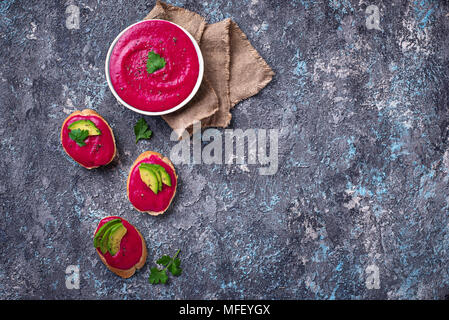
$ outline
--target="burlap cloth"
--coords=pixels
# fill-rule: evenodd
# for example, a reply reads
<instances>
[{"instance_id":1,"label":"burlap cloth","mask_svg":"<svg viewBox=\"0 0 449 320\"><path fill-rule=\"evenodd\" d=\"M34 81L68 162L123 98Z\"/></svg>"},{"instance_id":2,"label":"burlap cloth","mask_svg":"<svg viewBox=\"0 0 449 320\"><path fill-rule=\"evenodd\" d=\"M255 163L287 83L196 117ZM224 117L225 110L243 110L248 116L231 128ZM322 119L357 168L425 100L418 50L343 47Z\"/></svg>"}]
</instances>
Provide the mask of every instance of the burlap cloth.
<instances>
[{"instance_id":1,"label":"burlap cloth","mask_svg":"<svg viewBox=\"0 0 449 320\"><path fill-rule=\"evenodd\" d=\"M231 119L230 109L242 100L255 95L270 82L274 74L270 67L249 42L246 36L234 21L227 19L214 24L207 24L204 18L189 10L157 1L156 5L144 19L161 19L173 22L183 27L193 36L200 46L204 61L204 74L202 83L196 95L187 105L175 112L162 117L180 138L182 133L186 129L191 135L194 122L201 121L201 128L212 127L227 127Z\"/></svg>"}]
</instances>

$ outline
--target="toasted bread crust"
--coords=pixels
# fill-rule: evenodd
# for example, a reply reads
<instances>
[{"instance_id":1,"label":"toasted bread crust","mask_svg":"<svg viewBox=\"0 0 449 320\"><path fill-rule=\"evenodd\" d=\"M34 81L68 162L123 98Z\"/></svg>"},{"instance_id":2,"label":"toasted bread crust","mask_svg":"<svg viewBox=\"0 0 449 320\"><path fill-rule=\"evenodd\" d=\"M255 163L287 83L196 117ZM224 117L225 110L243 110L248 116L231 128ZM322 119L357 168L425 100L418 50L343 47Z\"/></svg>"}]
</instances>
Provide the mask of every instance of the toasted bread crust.
<instances>
[{"instance_id":1,"label":"toasted bread crust","mask_svg":"<svg viewBox=\"0 0 449 320\"><path fill-rule=\"evenodd\" d=\"M132 267L128 269L121 269L113 267L107 263L106 259L104 257L99 251L99 249L96 249L97 253L100 258L101 261L105 264L108 269L117 275L123 278L130 278L133 274L134 276L135 271L143 267L146 261L147 257L147 250L145 241L139 230L133 225L140 237L142 241L142 254L140 260Z\"/></svg>"},{"instance_id":2,"label":"toasted bread crust","mask_svg":"<svg viewBox=\"0 0 449 320\"><path fill-rule=\"evenodd\" d=\"M155 155L160 158L163 162L170 166L170 167L173 171L176 178L176 182L174 191L169 203L167 207L162 211L154 212L156 211L144 211L140 210L133 205L133 206L137 211L141 212L145 212L151 215L155 216L163 214L170 206L173 200L177 190L178 178L176 171L172 163L169 158L165 157L161 154L157 152L153 151L148 151L141 153L136 159L130 169L127 181L127 195L129 200L129 189L131 174L134 168L137 164L140 161L151 156L151 155Z\"/></svg>"},{"instance_id":3,"label":"toasted bread crust","mask_svg":"<svg viewBox=\"0 0 449 320\"><path fill-rule=\"evenodd\" d=\"M73 159L67 151L62 143L63 139L63 130L67 121L68 121L73 117L78 115L87 116L95 116L101 119L106 124L109 129L110 130L113 141L114 147L114 152L109 162L103 165L106 165L110 163L116 156L117 151L115 138L112 129L109 125L107 121L99 114L95 111L91 109L84 109L81 111L77 110L71 113L64 121L61 128L60 135L60 140L64 150L69 157L70 157L76 162L85 168L90 170L91 169L97 168L100 166L87 167L77 161Z\"/></svg>"}]
</instances>

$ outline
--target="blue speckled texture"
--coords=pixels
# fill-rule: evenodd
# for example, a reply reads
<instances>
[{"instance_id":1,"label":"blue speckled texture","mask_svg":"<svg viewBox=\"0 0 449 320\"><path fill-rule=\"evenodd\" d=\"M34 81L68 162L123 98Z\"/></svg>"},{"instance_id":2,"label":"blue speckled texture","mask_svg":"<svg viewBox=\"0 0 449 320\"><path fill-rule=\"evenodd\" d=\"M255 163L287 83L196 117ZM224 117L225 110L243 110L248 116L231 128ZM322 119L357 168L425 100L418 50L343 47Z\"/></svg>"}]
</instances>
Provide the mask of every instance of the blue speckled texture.
<instances>
[{"instance_id":1,"label":"blue speckled texture","mask_svg":"<svg viewBox=\"0 0 449 320\"><path fill-rule=\"evenodd\" d=\"M259 176L257 166L221 165L177 165L180 184L173 206L164 216L154 217L134 211L126 196L126 179L130 166L139 153L149 149L168 155L175 143L169 140L171 130L160 117L145 117L154 134L150 141L134 142L133 124L141 117L119 105L108 89L104 73L104 61L109 44L124 27L143 18L154 5L154 1L0 1L0 174L2 178L0 186L0 298L91 299L240 299L440 299L449 293L448 142L448 110L449 4L445 1L370 1L366 0L292 1L168 1L202 14L210 24L229 17L236 21L277 74L271 83L258 95L240 103L233 111L232 128L279 128L279 172L273 176ZM87 171L67 157L59 143L59 130L64 119L72 110L93 107L109 121L116 135L119 156L109 167ZM104 268L92 246L92 235L99 220L106 215L121 215L139 228L148 244L148 263L130 279L123 280ZM152 286L146 281L156 258L181 248L183 274L168 285ZM80 289L67 290L65 283L67 265L80 265ZM80 29L66 29L66 8L70 3L80 9ZM365 9L370 5L378 5L381 30L367 29Z\"/></svg>"}]
</instances>

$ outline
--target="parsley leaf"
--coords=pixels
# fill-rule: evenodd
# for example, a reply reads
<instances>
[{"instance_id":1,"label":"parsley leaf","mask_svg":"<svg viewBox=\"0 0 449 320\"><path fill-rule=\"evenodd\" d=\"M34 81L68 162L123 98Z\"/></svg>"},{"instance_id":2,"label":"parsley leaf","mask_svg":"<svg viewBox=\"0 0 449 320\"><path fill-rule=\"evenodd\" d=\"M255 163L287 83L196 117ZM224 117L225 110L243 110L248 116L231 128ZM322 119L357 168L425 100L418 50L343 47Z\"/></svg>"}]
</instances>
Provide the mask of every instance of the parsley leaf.
<instances>
[{"instance_id":1,"label":"parsley leaf","mask_svg":"<svg viewBox=\"0 0 449 320\"><path fill-rule=\"evenodd\" d=\"M171 262L171 257L166 255L163 256L158 260L155 262L158 264L166 266Z\"/></svg>"},{"instance_id":2,"label":"parsley leaf","mask_svg":"<svg viewBox=\"0 0 449 320\"><path fill-rule=\"evenodd\" d=\"M134 127L134 131L136 138L136 143L141 139L148 139L151 137L152 133L153 132L149 129L147 124L143 117L139 119L139 120Z\"/></svg>"},{"instance_id":3,"label":"parsley leaf","mask_svg":"<svg viewBox=\"0 0 449 320\"><path fill-rule=\"evenodd\" d=\"M149 278L149 282L152 284L156 284L160 283L164 284L167 282L168 278L167 274L165 269L161 270L160 270L156 267L154 267L150 269L151 272Z\"/></svg>"},{"instance_id":4,"label":"parsley leaf","mask_svg":"<svg viewBox=\"0 0 449 320\"><path fill-rule=\"evenodd\" d=\"M168 267L168 269L174 276L178 276L182 273L182 269L179 267L181 262L179 258L177 258L173 260L173 264L172 262Z\"/></svg>"},{"instance_id":5,"label":"parsley leaf","mask_svg":"<svg viewBox=\"0 0 449 320\"><path fill-rule=\"evenodd\" d=\"M152 51L149 51L148 55L147 64L146 63L147 68L147 72L150 74L156 71L165 67L166 63L165 59L163 58L158 54Z\"/></svg>"},{"instance_id":6,"label":"parsley leaf","mask_svg":"<svg viewBox=\"0 0 449 320\"><path fill-rule=\"evenodd\" d=\"M165 268L161 269L154 267L150 269L151 272L149 277L149 281L151 284L166 283L168 279L167 270L175 276L179 276L182 272L182 270L180 267L181 261L177 257L180 251L180 248L173 257L166 255L163 256L155 262L158 264L165 266Z\"/></svg>"},{"instance_id":7,"label":"parsley leaf","mask_svg":"<svg viewBox=\"0 0 449 320\"><path fill-rule=\"evenodd\" d=\"M74 129L69 132L69 137L73 140L81 147L86 145L87 144L83 141L89 136L89 132L88 130Z\"/></svg>"}]
</instances>

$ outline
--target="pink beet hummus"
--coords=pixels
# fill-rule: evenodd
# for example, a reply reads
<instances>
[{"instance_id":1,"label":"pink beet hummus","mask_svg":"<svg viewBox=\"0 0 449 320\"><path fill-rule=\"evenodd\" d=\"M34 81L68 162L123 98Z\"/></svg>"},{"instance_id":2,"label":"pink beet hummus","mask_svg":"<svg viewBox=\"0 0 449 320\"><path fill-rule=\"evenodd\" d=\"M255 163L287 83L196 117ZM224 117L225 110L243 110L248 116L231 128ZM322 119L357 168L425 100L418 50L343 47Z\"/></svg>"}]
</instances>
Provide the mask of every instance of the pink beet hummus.
<instances>
[{"instance_id":1,"label":"pink beet hummus","mask_svg":"<svg viewBox=\"0 0 449 320\"><path fill-rule=\"evenodd\" d=\"M132 26L121 35L112 50L109 61L109 72L111 83L115 91L122 100L131 106L143 111L158 112L169 110L184 101L194 89L199 75L199 59L191 38L179 27L169 22L161 20L147 20ZM150 50L164 59L166 63L164 67L150 74L147 70L147 60Z\"/></svg>"},{"instance_id":2,"label":"pink beet hummus","mask_svg":"<svg viewBox=\"0 0 449 320\"><path fill-rule=\"evenodd\" d=\"M170 166L163 161L156 155L152 155L140 161L131 170L129 180L129 200L139 211L148 211L157 212L164 211L169 206L176 188L177 181L175 173ZM141 179L139 169L139 164L144 163L158 164L165 168L171 179L171 187L164 185L162 186L162 190L155 194Z\"/></svg>"}]
</instances>

